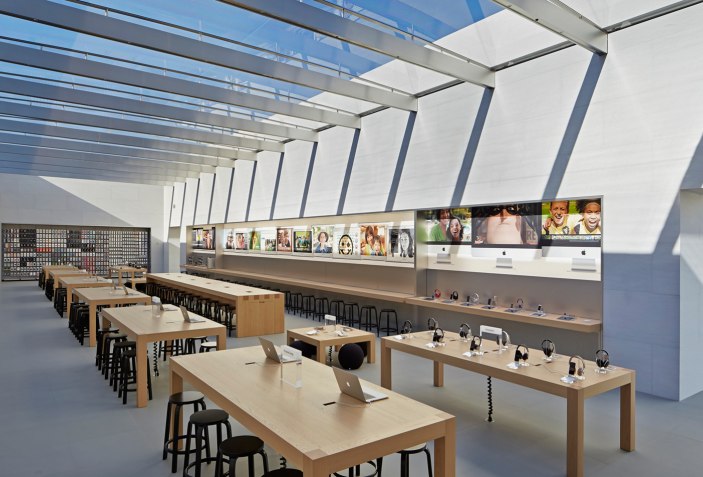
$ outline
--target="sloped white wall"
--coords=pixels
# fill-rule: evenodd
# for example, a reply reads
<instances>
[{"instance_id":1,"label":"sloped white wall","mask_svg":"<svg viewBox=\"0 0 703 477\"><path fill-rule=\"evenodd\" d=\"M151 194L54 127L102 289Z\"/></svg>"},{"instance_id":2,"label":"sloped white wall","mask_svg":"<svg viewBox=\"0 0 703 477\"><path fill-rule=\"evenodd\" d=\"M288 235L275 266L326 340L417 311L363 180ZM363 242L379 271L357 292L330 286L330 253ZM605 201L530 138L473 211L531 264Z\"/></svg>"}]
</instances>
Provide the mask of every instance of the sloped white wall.
<instances>
[{"instance_id":1,"label":"sloped white wall","mask_svg":"<svg viewBox=\"0 0 703 477\"><path fill-rule=\"evenodd\" d=\"M197 224L208 224L209 222L210 208L213 195L213 188L215 176L213 173L200 173L200 181L198 189L197 208L194 223Z\"/></svg>"},{"instance_id":2,"label":"sloped white wall","mask_svg":"<svg viewBox=\"0 0 703 477\"><path fill-rule=\"evenodd\" d=\"M225 222L225 215L227 211L227 204L230 193L233 169L226 167L216 167L215 181L210 214L210 223L221 223Z\"/></svg>"}]
</instances>

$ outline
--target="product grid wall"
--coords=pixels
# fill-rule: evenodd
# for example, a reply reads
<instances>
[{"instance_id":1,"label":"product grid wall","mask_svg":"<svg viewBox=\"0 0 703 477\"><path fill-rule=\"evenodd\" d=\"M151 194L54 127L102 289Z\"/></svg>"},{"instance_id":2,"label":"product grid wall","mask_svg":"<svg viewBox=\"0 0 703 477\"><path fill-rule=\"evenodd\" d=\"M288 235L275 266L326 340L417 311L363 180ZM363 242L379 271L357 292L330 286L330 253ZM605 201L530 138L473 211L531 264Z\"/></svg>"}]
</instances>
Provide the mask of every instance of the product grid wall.
<instances>
[{"instance_id":1,"label":"product grid wall","mask_svg":"<svg viewBox=\"0 0 703 477\"><path fill-rule=\"evenodd\" d=\"M451 205L533 201L541 198L603 196L607 208L603 254L603 291L604 345L621 365L638 371L638 390L678 400L703 389L703 370L687 373L687 385L682 387L680 362L691 359L703 342L702 335L682 348L679 324L693 318L679 314L679 190L700 187L701 135L703 92L697 85L703 81L703 59L697 53L703 46L703 6L697 5L609 35L609 53L604 59L575 46L499 72L492 94L472 85L462 84L420 98L418 114L388 109L364 118L360 132L337 127L322 133L309 183L307 179L313 145L297 141L287 144L278 190L274 191L279 157L262 156L257 166L251 201L249 195L254 164L236 168L228 221L258 220L315 215L343 213L430 208ZM501 14L491 18L496 37L509 32L510 20L501 31ZM307 189L307 203L301 203Z\"/></svg>"}]
</instances>

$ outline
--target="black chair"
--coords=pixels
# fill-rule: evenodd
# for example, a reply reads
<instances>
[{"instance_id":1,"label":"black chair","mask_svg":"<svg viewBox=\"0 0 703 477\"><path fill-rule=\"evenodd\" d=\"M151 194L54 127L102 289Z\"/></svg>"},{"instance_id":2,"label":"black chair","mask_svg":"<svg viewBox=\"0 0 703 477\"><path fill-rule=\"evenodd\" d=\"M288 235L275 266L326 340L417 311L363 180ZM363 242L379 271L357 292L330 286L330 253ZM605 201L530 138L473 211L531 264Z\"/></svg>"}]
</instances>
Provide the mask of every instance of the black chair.
<instances>
[{"instance_id":1,"label":"black chair","mask_svg":"<svg viewBox=\"0 0 703 477\"><path fill-rule=\"evenodd\" d=\"M187 438L186 445L183 477L190 477L190 470L194 469L195 474L194 477L200 477L201 473L201 465L204 463L216 462L216 470L219 469L219 451L218 457L213 458L211 454L209 442L209 426L215 426L217 435L216 443L219 449L228 440L232 438L231 427L229 423L229 415L224 411L220 409L210 409L193 413L190 417L186 434L189 436L195 435L195 462L189 464L190 451L191 447L191 437ZM227 440L223 440L222 427L226 428ZM201 457L204 449L206 453L206 458Z\"/></svg>"},{"instance_id":2,"label":"black chair","mask_svg":"<svg viewBox=\"0 0 703 477\"><path fill-rule=\"evenodd\" d=\"M220 444L216 461L217 461L216 476L222 477L226 476L235 477L235 467L237 459L247 457L248 463L249 477L254 477L254 456L258 454L262 459L265 474L269 472L268 462L268 458L264 448L264 442L259 438L255 436L235 436L227 439ZM223 472L223 466L225 459L228 461L228 472Z\"/></svg>"},{"instance_id":3,"label":"black chair","mask_svg":"<svg viewBox=\"0 0 703 477\"><path fill-rule=\"evenodd\" d=\"M172 394L169 398L167 409L162 460L166 460L169 453L173 455L172 462L172 473L177 472L177 463L178 455L185 455L185 450L179 449L179 441L189 438L189 436L180 434L180 417L183 406L192 405L194 413L207 408L204 399L204 395L198 392L192 391L183 392ZM191 452L195 452L194 448Z\"/></svg>"}]
</instances>

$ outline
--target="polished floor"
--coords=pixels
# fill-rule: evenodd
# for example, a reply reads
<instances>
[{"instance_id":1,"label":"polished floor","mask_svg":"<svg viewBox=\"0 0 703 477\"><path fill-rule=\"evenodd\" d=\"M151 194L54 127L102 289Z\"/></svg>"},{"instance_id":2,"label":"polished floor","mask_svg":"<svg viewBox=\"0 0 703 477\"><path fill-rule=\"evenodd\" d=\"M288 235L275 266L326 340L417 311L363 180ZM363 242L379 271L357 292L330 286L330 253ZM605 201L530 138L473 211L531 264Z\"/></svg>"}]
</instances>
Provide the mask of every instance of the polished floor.
<instances>
[{"instance_id":1,"label":"polished floor","mask_svg":"<svg viewBox=\"0 0 703 477\"><path fill-rule=\"evenodd\" d=\"M66 328L66 319L60 319L35 282L8 282L0 284L1 321L0 351L0 476L112 477L123 476L170 476L170 465L160 459L168 388L167 364L161 363L161 376L154 378L155 397L146 409L135 409L133 393L124 407L93 365L94 349L80 346ZM486 423L486 378L446 367L444 388L434 388L431 383L431 363L395 352L394 357L394 390L457 416L457 476L500 476L545 477L565 475L565 400L498 381L493 382L495 422ZM703 474L701 455L703 448L703 393L679 403L637 394L637 451L628 453L618 450L618 393L612 392L586 401L585 476L694 476ZM357 374L370 381L379 382L380 364L364 364ZM399 457L391 456L385 459L383 476L399 476ZM411 457L411 477L427 476L423 456ZM258 340L228 338L228 348L256 345ZM287 327L304 326L312 322L287 315ZM268 448L271 466L278 465L278 454ZM243 462L238 465L238 475L247 475ZM282 334L271 337L279 345L285 340ZM235 433L247 432L233 422Z\"/></svg>"}]
</instances>

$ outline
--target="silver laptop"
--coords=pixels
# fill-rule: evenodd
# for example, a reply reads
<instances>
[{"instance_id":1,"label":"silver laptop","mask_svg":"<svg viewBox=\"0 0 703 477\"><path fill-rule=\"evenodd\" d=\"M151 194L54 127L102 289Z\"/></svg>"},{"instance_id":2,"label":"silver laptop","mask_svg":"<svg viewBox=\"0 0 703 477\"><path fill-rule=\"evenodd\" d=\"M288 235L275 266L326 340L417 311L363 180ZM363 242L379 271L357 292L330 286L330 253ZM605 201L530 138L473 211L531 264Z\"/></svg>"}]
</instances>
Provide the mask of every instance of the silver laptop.
<instances>
[{"instance_id":1,"label":"silver laptop","mask_svg":"<svg viewBox=\"0 0 703 477\"><path fill-rule=\"evenodd\" d=\"M178 308L180 308L184 321L191 323L205 322L206 320L207 319L197 316L190 316L188 311L186 307L185 306L181 306Z\"/></svg>"},{"instance_id":2,"label":"silver laptop","mask_svg":"<svg viewBox=\"0 0 703 477\"><path fill-rule=\"evenodd\" d=\"M363 388L358 377L354 374L343 370L339 368L333 367L333 369L338 385L341 392L359 400L368 403L388 398L388 396L378 391Z\"/></svg>"},{"instance_id":3,"label":"silver laptop","mask_svg":"<svg viewBox=\"0 0 703 477\"><path fill-rule=\"evenodd\" d=\"M264 338L259 337L260 343L267 357L267 358L279 363L294 362L294 361L300 361L292 356L288 356L282 353L279 353L275 345L271 341Z\"/></svg>"}]
</instances>

